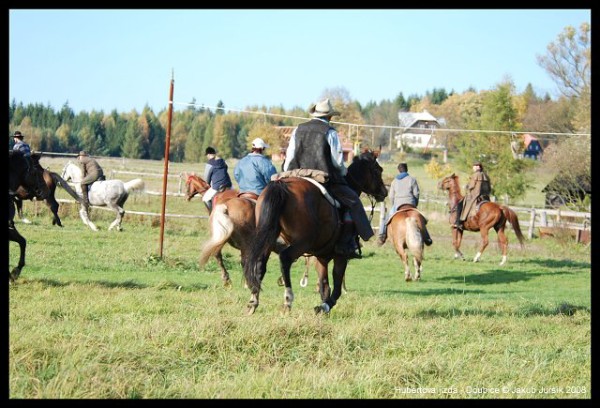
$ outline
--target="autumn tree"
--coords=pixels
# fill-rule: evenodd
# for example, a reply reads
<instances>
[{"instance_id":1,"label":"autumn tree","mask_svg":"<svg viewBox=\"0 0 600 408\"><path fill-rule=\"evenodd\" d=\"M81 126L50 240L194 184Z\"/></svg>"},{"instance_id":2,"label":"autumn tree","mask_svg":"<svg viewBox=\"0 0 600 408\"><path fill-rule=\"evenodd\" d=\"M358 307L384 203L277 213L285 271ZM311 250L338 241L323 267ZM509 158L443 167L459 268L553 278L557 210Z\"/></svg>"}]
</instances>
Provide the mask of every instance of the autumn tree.
<instances>
[{"instance_id":1,"label":"autumn tree","mask_svg":"<svg viewBox=\"0 0 600 408\"><path fill-rule=\"evenodd\" d=\"M591 25L585 22L580 25L579 30L571 26L565 27L554 42L550 43L547 47L545 55L538 55L537 60L539 65L546 70L557 86L561 94L568 99L572 99L576 107L574 118L575 127L582 132L589 132L591 128Z\"/></svg>"}]
</instances>

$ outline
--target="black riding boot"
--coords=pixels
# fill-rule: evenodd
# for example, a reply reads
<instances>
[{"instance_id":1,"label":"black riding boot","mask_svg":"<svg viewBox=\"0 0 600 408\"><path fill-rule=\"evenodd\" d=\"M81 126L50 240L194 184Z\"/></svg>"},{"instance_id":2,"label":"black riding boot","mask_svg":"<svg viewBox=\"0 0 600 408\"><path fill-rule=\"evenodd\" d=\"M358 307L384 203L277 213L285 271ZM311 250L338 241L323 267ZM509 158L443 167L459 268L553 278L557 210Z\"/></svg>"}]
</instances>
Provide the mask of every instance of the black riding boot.
<instances>
[{"instance_id":1,"label":"black riding boot","mask_svg":"<svg viewBox=\"0 0 600 408\"><path fill-rule=\"evenodd\" d=\"M86 184L81 184L82 194L82 205L86 213L89 213L89 208L90 208L88 192L89 186Z\"/></svg>"},{"instance_id":2,"label":"black riding boot","mask_svg":"<svg viewBox=\"0 0 600 408\"><path fill-rule=\"evenodd\" d=\"M423 232L423 240L425 244L425 245L430 246L433 242L426 227L424 227Z\"/></svg>"},{"instance_id":3,"label":"black riding boot","mask_svg":"<svg viewBox=\"0 0 600 408\"><path fill-rule=\"evenodd\" d=\"M463 221L460 219L464 203L464 199L460 200L457 204L456 211L456 217L454 225L455 228L462 230L463 228Z\"/></svg>"},{"instance_id":4,"label":"black riding boot","mask_svg":"<svg viewBox=\"0 0 600 408\"><path fill-rule=\"evenodd\" d=\"M360 247L358 243L358 237L355 226L353 221L345 221L342 223L340 235L336 244L335 249L335 254L343 255L350 259L362 258Z\"/></svg>"}]
</instances>

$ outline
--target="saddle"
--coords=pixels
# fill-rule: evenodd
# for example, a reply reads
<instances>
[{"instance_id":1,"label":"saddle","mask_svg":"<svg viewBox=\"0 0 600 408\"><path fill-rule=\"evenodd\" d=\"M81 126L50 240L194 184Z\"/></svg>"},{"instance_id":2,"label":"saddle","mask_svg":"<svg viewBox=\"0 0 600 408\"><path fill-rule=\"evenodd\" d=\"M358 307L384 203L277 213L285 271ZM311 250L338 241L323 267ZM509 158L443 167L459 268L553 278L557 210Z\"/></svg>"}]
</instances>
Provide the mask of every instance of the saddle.
<instances>
[{"instance_id":1,"label":"saddle","mask_svg":"<svg viewBox=\"0 0 600 408\"><path fill-rule=\"evenodd\" d=\"M318 188L329 203L336 208L340 210L341 205L327 190L324 185L329 181L329 177L327 173L320 170L310 169L303 169L301 168L277 173L271 176L271 181L292 177L301 178L307 180Z\"/></svg>"},{"instance_id":2,"label":"saddle","mask_svg":"<svg viewBox=\"0 0 600 408\"><path fill-rule=\"evenodd\" d=\"M392 214L390 216L387 222L386 221L386 225L389 225L391 221L395 214L402 212L405 212L413 210L419 213L424 218L425 222L425 224L427 223L427 219L425 215L419 210L415 207L410 204L403 204Z\"/></svg>"}]
</instances>

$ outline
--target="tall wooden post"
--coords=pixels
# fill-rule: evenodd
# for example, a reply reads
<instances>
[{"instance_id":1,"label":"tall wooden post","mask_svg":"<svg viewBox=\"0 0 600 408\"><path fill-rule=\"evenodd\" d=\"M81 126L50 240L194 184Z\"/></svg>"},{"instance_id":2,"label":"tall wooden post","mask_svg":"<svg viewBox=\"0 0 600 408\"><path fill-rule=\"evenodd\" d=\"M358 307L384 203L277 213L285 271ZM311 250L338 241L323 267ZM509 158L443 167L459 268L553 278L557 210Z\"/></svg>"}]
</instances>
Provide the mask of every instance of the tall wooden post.
<instances>
[{"instance_id":1,"label":"tall wooden post","mask_svg":"<svg viewBox=\"0 0 600 408\"><path fill-rule=\"evenodd\" d=\"M163 258L163 245L164 231L167 190L168 168L171 128L173 105L174 82L173 73L170 85L168 118L165 145L164 168L163 174L162 197L162 201L160 225L160 236L159 257Z\"/></svg>"}]
</instances>

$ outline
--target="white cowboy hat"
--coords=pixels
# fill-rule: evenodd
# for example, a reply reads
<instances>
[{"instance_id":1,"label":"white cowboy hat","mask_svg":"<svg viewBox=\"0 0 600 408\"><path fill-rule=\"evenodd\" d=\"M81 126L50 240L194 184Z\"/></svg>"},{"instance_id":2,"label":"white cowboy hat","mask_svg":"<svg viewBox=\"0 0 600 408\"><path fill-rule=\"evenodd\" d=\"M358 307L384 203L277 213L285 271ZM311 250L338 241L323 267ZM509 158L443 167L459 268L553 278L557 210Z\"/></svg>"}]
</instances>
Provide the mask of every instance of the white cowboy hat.
<instances>
[{"instance_id":1,"label":"white cowboy hat","mask_svg":"<svg viewBox=\"0 0 600 408\"><path fill-rule=\"evenodd\" d=\"M269 145L268 144L264 142L264 140L260 138L257 138L252 141L252 146L253 148L257 148L264 149L269 147Z\"/></svg>"},{"instance_id":2,"label":"white cowboy hat","mask_svg":"<svg viewBox=\"0 0 600 408\"><path fill-rule=\"evenodd\" d=\"M329 99L327 98L315 104L312 104L309 108L309 114L314 117L325 117L329 116L340 115L340 113L334 110Z\"/></svg>"}]
</instances>

